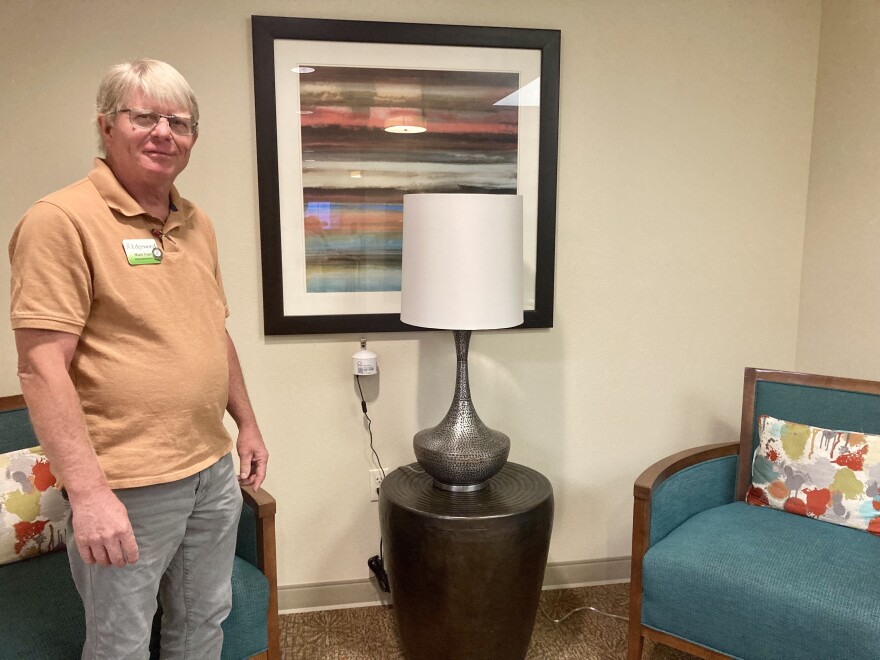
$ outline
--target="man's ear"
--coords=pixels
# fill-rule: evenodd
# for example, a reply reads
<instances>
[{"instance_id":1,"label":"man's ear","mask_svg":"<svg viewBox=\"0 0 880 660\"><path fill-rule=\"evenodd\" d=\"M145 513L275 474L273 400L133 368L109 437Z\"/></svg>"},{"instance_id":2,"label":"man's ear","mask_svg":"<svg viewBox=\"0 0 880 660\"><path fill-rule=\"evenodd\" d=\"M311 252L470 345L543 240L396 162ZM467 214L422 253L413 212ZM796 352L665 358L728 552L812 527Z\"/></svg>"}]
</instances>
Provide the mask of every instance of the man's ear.
<instances>
[{"instance_id":1,"label":"man's ear","mask_svg":"<svg viewBox=\"0 0 880 660\"><path fill-rule=\"evenodd\" d=\"M99 126L99 132L105 144L109 138L114 126L106 114L100 114L97 118L98 128Z\"/></svg>"},{"instance_id":2,"label":"man's ear","mask_svg":"<svg viewBox=\"0 0 880 660\"><path fill-rule=\"evenodd\" d=\"M110 122L107 114L99 114L97 117L97 121L102 135L105 134L110 126Z\"/></svg>"}]
</instances>

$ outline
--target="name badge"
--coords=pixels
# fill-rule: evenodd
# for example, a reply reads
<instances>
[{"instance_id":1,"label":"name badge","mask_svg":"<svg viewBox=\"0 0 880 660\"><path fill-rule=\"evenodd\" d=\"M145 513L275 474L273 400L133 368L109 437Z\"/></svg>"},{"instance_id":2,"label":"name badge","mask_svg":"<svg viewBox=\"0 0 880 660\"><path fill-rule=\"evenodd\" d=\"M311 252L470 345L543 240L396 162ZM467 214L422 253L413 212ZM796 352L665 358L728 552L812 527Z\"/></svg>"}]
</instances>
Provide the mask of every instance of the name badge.
<instances>
[{"instance_id":1,"label":"name badge","mask_svg":"<svg viewBox=\"0 0 880 660\"><path fill-rule=\"evenodd\" d=\"M161 263L163 252L158 247L155 239L127 239L122 242L129 264L134 266L138 265L157 264Z\"/></svg>"}]
</instances>

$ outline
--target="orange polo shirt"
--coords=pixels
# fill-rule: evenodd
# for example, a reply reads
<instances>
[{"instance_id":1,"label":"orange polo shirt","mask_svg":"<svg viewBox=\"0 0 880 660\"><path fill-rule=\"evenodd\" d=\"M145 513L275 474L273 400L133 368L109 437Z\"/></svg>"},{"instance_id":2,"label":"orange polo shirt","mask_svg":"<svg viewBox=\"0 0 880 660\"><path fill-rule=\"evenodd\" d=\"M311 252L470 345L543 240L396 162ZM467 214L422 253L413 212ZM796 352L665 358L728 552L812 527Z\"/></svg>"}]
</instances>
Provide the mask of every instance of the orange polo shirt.
<instances>
[{"instance_id":1,"label":"orange polo shirt","mask_svg":"<svg viewBox=\"0 0 880 660\"><path fill-rule=\"evenodd\" d=\"M231 439L222 422L228 398L228 365L225 324L228 312L219 269L215 234L208 216L173 190L171 196L172 210L165 224L146 213L119 183L104 161L98 158L88 177L40 200L25 215L15 229L9 247L12 274L11 327L56 330L80 335L69 372L81 401L92 444L112 489L134 487L176 481L208 467L231 450ZM165 236L154 236L151 230L161 230Z\"/></svg>"}]
</instances>

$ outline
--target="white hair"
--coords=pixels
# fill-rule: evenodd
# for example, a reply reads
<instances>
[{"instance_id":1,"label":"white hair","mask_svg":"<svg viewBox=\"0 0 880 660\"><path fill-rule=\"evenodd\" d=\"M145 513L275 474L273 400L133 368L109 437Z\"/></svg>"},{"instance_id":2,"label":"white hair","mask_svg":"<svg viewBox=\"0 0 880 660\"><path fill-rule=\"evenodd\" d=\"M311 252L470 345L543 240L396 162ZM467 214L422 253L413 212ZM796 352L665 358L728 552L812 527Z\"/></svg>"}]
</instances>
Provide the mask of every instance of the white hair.
<instances>
[{"instance_id":1,"label":"white hair","mask_svg":"<svg viewBox=\"0 0 880 660\"><path fill-rule=\"evenodd\" d=\"M115 121L115 113L123 109L129 98L138 91L161 104L186 108L195 123L199 120L198 104L194 93L187 81L175 68L164 62L151 59L139 59L134 61L116 64L107 71L99 86L96 102L96 117L105 116L111 124ZM103 140L99 133L99 150L103 156L105 152Z\"/></svg>"}]
</instances>

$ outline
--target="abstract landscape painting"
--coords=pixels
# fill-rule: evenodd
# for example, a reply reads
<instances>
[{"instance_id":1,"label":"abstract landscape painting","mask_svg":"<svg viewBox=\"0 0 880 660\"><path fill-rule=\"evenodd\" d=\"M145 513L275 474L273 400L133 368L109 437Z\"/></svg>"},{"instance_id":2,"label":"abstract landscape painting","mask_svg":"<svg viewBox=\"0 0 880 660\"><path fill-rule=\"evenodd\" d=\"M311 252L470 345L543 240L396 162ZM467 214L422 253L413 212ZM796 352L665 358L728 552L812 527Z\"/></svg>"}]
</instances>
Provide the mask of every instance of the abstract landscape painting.
<instances>
[{"instance_id":1,"label":"abstract landscape painting","mask_svg":"<svg viewBox=\"0 0 880 660\"><path fill-rule=\"evenodd\" d=\"M400 291L403 194L420 192L517 193L519 107L501 102L520 88L520 74L505 72L335 66L301 63L299 67L299 88L306 289L308 293ZM387 125L412 124L408 132L387 132Z\"/></svg>"}]
</instances>

